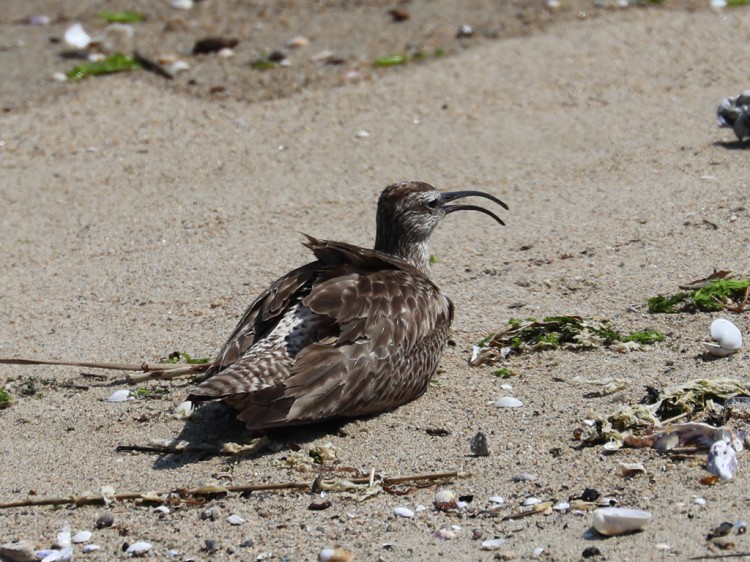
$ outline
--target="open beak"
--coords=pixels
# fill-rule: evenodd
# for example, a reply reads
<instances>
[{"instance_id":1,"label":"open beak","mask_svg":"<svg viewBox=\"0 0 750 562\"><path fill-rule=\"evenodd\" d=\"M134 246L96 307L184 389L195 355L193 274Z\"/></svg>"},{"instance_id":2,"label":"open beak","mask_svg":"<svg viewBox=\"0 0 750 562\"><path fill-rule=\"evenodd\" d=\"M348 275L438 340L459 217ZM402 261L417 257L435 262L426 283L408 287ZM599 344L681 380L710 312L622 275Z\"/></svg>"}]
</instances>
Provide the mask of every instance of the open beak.
<instances>
[{"instance_id":1,"label":"open beak","mask_svg":"<svg viewBox=\"0 0 750 562\"><path fill-rule=\"evenodd\" d=\"M457 191L453 192L441 193L441 207L446 214L462 210L471 210L480 212L491 217L501 225L505 225L504 221L495 214L487 209L478 206L461 204L455 205L448 205L449 202L464 198L473 196L485 198L498 204L508 211L508 206L502 201L496 197L487 193L479 191Z\"/></svg>"}]
</instances>

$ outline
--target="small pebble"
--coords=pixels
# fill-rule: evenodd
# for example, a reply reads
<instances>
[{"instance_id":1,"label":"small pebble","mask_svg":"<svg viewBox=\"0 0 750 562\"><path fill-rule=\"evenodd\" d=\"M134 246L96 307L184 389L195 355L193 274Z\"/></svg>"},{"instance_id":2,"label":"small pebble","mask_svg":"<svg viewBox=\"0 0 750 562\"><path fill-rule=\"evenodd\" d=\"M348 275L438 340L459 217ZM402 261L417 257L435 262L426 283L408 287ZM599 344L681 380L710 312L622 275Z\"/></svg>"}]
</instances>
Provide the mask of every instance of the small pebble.
<instances>
[{"instance_id":1,"label":"small pebble","mask_svg":"<svg viewBox=\"0 0 750 562\"><path fill-rule=\"evenodd\" d=\"M0 545L0 558L5 557L14 562L32 562L37 560L34 550L30 542L26 541L18 541L20 542L8 543Z\"/></svg>"},{"instance_id":2,"label":"small pebble","mask_svg":"<svg viewBox=\"0 0 750 562\"><path fill-rule=\"evenodd\" d=\"M225 59L233 57L235 53L233 49L226 47L221 49L217 52L217 56L218 56Z\"/></svg>"},{"instance_id":3,"label":"small pebble","mask_svg":"<svg viewBox=\"0 0 750 562\"><path fill-rule=\"evenodd\" d=\"M63 73L58 71L53 73L52 72L51 79L58 82L64 82L68 80L67 76Z\"/></svg>"},{"instance_id":4,"label":"small pebble","mask_svg":"<svg viewBox=\"0 0 750 562\"><path fill-rule=\"evenodd\" d=\"M406 507L397 507L393 509L393 514L398 517L407 518L414 518L414 512Z\"/></svg>"},{"instance_id":5,"label":"small pebble","mask_svg":"<svg viewBox=\"0 0 750 562\"><path fill-rule=\"evenodd\" d=\"M242 524L245 520L243 518L237 515L233 514L233 515L228 516L227 521L230 525L234 525L234 526Z\"/></svg>"},{"instance_id":6,"label":"small pebble","mask_svg":"<svg viewBox=\"0 0 750 562\"><path fill-rule=\"evenodd\" d=\"M489 501L495 504L504 504L504 498L500 496L493 496L489 498Z\"/></svg>"},{"instance_id":7,"label":"small pebble","mask_svg":"<svg viewBox=\"0 0 750 562\"><path fill-rule=\"evenodd\" d=\"M296 49L304 47L308 45L310 41L306 37L300 36L296 36L286 41L286 47L292 49Z\"/></svg>"},{"instance_id":8,"label":"small pebble","mask_svg":"<svg viewBox=\"0 0 750 562\"><path fill-rule=\"evenodd\" d=\"M490 455L487 438L483 431L479 430L475 436L472 439L470 443L470 449L473 455L480 457L485 457Z\"/></svg>"},{"instance_id":9,"label":"small pebble","mask_svg":"<svg viewBox=\"0 0 750 562\"><path fill-rule=\"evenodd\" d=\"M366 130L361 130L356 133L356 138L366 138L370 136L370 133Z\"/></svg>"},{"instance_id":10,"label":"small pebble","mask_svg":"<svg viewBox=\"0 0 750 562\"><path fill-rule=\"evenodd\" d=\"M694 499L694 503L700 506L705 506L706 504L706 500L703 498L699 498L701 497Z\"/></svg>"},{"instance_id":11,"label":"small pebble","mask_svg":"<svg viewBox=\"0 0 750 562\"><path fill-rule=\"evenodd\" d=\"M98 529L107 528L112 526L114 522L114 516L109 512L105 512L98 517L94 526Z\"/></svg>"},{"instance_id":12,"label":"small pebble","mask_svg":"<svg viewBox=\"0 0 750 562\"><path fill-rule=\"evenodd\" d=\"M474 36L474 30L470 25L464 24L459 27L456 33L456 37L461 38L466 38Z\"/></svg>"},{"instance_id":13,"label":"small pebble","mask_svg":"<svg viewBox=\"0 0 750 562\"><path fill-rule=\"evenodd\" d=\"M532 555L535 559L536 558L540 557L544 552L545 549L542 547L537 547L533 550Z\"/></svg>"},{"instance_id":14,"label":"small pebble","mask_svg":"<svg viewBox=\"0 0 750 562\"><path fill-rule=\"evenodd\" d=\"M192 9L193 5L193 0L170 0L170 4L172 8L177 9L188 10Z\"/></svg>"}]
</instances>

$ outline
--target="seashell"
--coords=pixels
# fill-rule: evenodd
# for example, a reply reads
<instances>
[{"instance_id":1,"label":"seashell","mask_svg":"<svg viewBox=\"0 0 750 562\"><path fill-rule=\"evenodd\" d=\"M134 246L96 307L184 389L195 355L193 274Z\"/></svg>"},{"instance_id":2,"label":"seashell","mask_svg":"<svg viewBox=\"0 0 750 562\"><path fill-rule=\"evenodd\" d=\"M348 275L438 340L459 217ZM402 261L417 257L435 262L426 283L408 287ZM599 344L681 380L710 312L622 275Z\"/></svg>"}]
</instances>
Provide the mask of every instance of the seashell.
<instances>
[{"instance_id":1,"label":"seashell","mask_svg":"<svg viewBox=\"0 0 750 562\"><path fill-rule=\"evenodd\" d=\"M593 526L596 531L605 536L619 535L640 530L649 522L652 516L649 512L625 508L611 507L606 507L595 510L593 520Z\"/></svg>"},{"instance_id":2,"label":"seashell","mask_svg":"<svg viewBox=\"0 0 750 562\"><path fill-rule=\"evenodd\" d=\"M41 551L36 553L38 558L40 553L46 553L46 556L41 558L41 562L70 562L73 557L73 550L72 546L69 546L61 550Z\"/></svg>"},{"instance_id":3,"label":"seashell","mask_svg":"<svg viewBox=\"0 0 750 562\"><path fill-rule=\"evenodd\" d=\"M132 544L126 549L126 554L132 556L139 556L143 555L152 549L152 544L142 541L137 542Z\"/></svg>"},{"instance_id":4,"label":"seashell","mask_svg":"<svg viewBox=\"0 0 750 562\"><path fill-rule=\"evenodd\" d=\"M83 543L89 541L92 537L92 532L83 530L77 533L71 539L72 543L77 544Z\"/></svg>"},{"instance_id":5,"label":"seashell","mask_svg":"<svg viewBox=\"0 0 750 562\"><path fill-rule=\"evenodd\" d=\"M556 511L560 511L560 512L569 510L571 506L569 502L562 501L552 506L552 509Z\"/></svg>"},{"instance_id":6,"label":"seashell","mask_svg":"<svg viewBox=\"0 0 750 562\"><path fill-rule=\"evenodd\" d=\"M503 538L494 538L486 540L481 543L481 548L484 550L496 550L500 548L507 540Z\"/></svg>"},{"instance_id":7,"label":"seashell","mask_svg":"<svg viewBox=\"0 0 750 562\"><path fill-rule=\"evenodd\" d=\"M540 498L534 497L529 497L522 502L522 505L526 507L533 506L538 504L542 501Z\"/></svg>"},{"instance_id":8,"label":"seashell","mask_svg":"<svg viewBox=\"0 0 750 562\"><path fill-rule=\"evenodd\" d=\"M504 504L504 498L500 496L493 496L489 498L489 501L496 504Z\"/></svg>"},{"instance_id":9,"label":"seashell","mask_svg":"<svg viewBox=\"0 0 750 562\"><path fill-rule=\"evenodd\" d=\"M517 408L523 406L523 403L515 397L503 397L495 401L494 405L499 408Z\"/></svg>"},{"instance_id":10,"label":"seashell","mask_svg":"<svg viewBox=\"0 0 750 562\"><path fill-rule=\"evenodd\" d=\"M237 515L233 514L228 517L227 518L227 522L231 525L239 525L243 523L245 519Z\"/></svg>"},{"instance_id":11,"label":"seashell","mask_svg":"<svg viewBox=\"0 0 750 562\"><path fill-rule=\"evenodd\" d=\"M522 473L511 477L511 481L515 483L522 482L533 482L538 480L538 475L530 473Z\"/></svg>"},{"instance_id":12,"label":"seashell","mask_svg":"<svg viewBox=\"0 0 750 562\"><path fill-rule=\"evenodd\" d=\"M361 130L357 132L355 136L357 138L366 138L370 136L370 135L369 131L365 130Z\"/></svg>"},{"instance_id":13,"label":"seashell","mask_svg":"<svg viewBox=\"0 0 750 562\"><path fill-rule=\"evenodd\" d=\"M537 558L541 556L544 552L545 549L542 547L537 547L533 550L532 555L532 557Z\"/></svg>"},{"instance_id":14,"label":"seashell","mask_svg":"<svg viewBox=\"0 0 750 562\"><path fill-rule=\"evenodd\" d=\"M107 400L109 402L121 402L126 401L131 399L131 393L128 389L123 389L114 392Z\"/></svg>"},{"instance_id":15,"label":"seashell","mask_svg":"<svg viewBox=\"0 0 750 562\"><path fill-rule=\"evenodd\" d=\"M53 72L51 76L51 79L58 82L63 82L67 81L67 77L64 73L57 71L59 72Z\"/></svg>"},{"instance_id":16,"label":"seashell","mask_svg":"<svg viewBox=\"0 0 750 562\"><path fill-rule=\"evenodd\" d=\"M161 514L169 514L170 512L169 508L166 506L162 505L155 508L154 507L154 512Z\"/></svg>"},{"instance_id":17,"label":"seashell","mask_svg":"<svg viewBox=\"0 0 750 562\"><path fill-rule=\"evenodd\" d=\"M303 36L296 36L289 39L286 43L286 47L292 49L296 49L304 47L309 44L309 39Z\"/></svg>"},{"instance_id":18,"label":"seashell","mask_svg":"<svg viewBox=\"0 0 750 562\"><path fill-rule=\"evenodd\" d=\"M733 474L737 466L737 462L735 450L724 439L716 442L710 447L707 460L707 469L710 473L720 477L723 480L729 480L733 478Z\"/></svg>"},{"instance_id":19,"label":"seashell","mask_svg":"<svg viewBox=\"0 0 750 562\"><path fill-rule=\"evenodd\" d=\"M30 542L26 541L18 541L20 542L8 543L0 545L0 558L4 557L14 562L32 562L37 560L37 558Z\"/></svg>"},{"instance_id":20,"label":"seashell","mask_svg":"<svg viewBox=\"0 0 750 562\"><path fill-rule=\"evenodd\" d=\"M63 525L62 531L58 533L55 542L55 546L61 549L71 546L71 537L70 526L66 521Z\"/></svg>"},{"instance_id":21,"label":"seashell","mask_svg":"<svg viewBox=\"0 0 750 562\"><path fill-rule=\"evenodd\" d=\"M217 52L217 56L227 59L233 57L235 53L234 49L227 47L226 47L219 49Z\"/></svg>"},{"instance_id":22,"label":"seashell","mask_svg":"<svg viewBox=\"0 0 750 562\"><path fill-rule=\"evenodd\" d=\"M37 15L29 17L29 25L38 25L45 26L50 24L51 20L50 16L42 15Z\"/></svg>"},{"instance_id":23,"label":"seashell","mask_svg":"<svg viewBox=\"0 0 750 562\"><path fill-rule=\"evenodd\" d=\"M706 505L706 501L704 498L698 497L699 498L695 498L694 503L700 506L704 506Z\"/></svg>"},{"instance_id":24,"label":"seashell","mask_svg":"<svg viewBox=\"0 0 750 562\"><path fill-rule=\"evenodd\" d=\"M452 490L446 489L441 489L435 494L434 503L455 503L457 500L457 495Z\"/></svg>"},{"instance_id":25,"label":"seashell","mask_svg":"<svg viewBox=\"0 0 750 562\"><path fill-rule=\"evenodd\" d=\"M114 522L114 517L111 512L105 512L97 518L95 525L97 529L107 528L112 526Z\"/></svg>"},{"instance_id":26,"label":"seashell","mask_svg":"<svg viewBox=\"0 0 750 562\"><path fill-rule=\"evenodd\" d=\"M321 562L349 562L353 557L353 553L342 548L325 548L318 554L318 560Z\"/></svg>"},{"instance_id":27,"label":"seashell","mask_svg":"<svg viewBox=\"0 0 750 562\"><path fill-rule=\"evenodd\" d=\"M643 463L630 463L620 462L618 468L621 476L626 477L631 477L647 473Z\"/></svg>"},{"instance_id":28,"label":"seashell","mask_svg":"<svg viewBox=\"0 0 750 562\"><path fill-rule=\"evenodd\" d=\"M88 544L90 545L86 545L82 548L83 553L89 553L100 549L100 546L95 544Z\"/></svg>"},{"instance_id":29,"label":"seashell","mask_svg":"<svg viewBox=\"0 0 750 562\"><path fill-rule=\"evenodd\" d=\"M69 45L77 49L84 49L92 42L92 38L87 34L80 23L75 23L66 30L64 36L64 41Z\"/></svg>"},{"instance_id":30,"label":"seashell","mask_svg":"<svg viewBox=\"0 0 750 562\"><path fill-rule=\"evenodd\" d=\"M596 505L599 507L612 507L617 506L618 502L614 497L608 497L604 496L606 497L601 497L596 500Z\"/></svg>"},{"instance_id":31,"label":"seashell","mask_svg":"<svg viewBox=\"0 0 750 562\"><path fill-rule=\"evenodd\" d=\"M194 411L194 405L192 401L188 400L183 402L182 402L177 406L173 412L174 417L178 419L185 420L190 418Z\"/></svg>"},{"instance_id":32,"label":"seashell","mask_svg":"<svg viewBox=\"0 0 750 562\"><path fill-rule=\"evenodd\" d=\"M606 443L602 446L605 451L612 452L616 451L622 448L623 444L623 443L619 441L611 440Z\"/></svg>"},{"instance_id":33,"label":"seashell","mask_svg":"<svg viewBox=\"0 0 750 562\"><path fill-rule=\"evenodd\" d=\"M738 328L731 322L722 318L713 321L710 328L711 337L717 342L703 342L709 353L720 357L727 356L737 351L742 345L742 336Z\"/></svg>"},{"instance_id":34,"label":"seashell","mask_svg":"<svg viewBox=\"0 0 750 562\"><path fill-rule=\"evenodd\" d=\"M170 4L172 8L177 9L188 10L192 9L193 5L193 0L170 0Z\"/></svg>"},{"instance_id":35,"label":"seashell","mask_svg":"<svg viewBox=\"0 0 750 562\"><path fill-rule=\"evenodd\" d=\"M406 507L397 507L393 509L393 514L398 517L409 518L414 518L414 512Z\"/></svg>"},{"instance_id":36,"label":"seashell","mask_svg":"<svg viewBox=\"0 0 750 562\"><path fill-rule=\"evenodd\" d=\"M415 508L415 512L418 513L419 513L428 509L426 506L420 504Z\"/></svg>"},{"instance_id":37,"label":"seashell","mask_svg":"<svg viewBox=\"0 0 750 562\"><path fill-rule=\"evenodd\" d=\"M455 539L457 535L454 531L447 529L442 528L434 532L434 536L442 540L450 540Z\"/></svg>"}]
</instances>

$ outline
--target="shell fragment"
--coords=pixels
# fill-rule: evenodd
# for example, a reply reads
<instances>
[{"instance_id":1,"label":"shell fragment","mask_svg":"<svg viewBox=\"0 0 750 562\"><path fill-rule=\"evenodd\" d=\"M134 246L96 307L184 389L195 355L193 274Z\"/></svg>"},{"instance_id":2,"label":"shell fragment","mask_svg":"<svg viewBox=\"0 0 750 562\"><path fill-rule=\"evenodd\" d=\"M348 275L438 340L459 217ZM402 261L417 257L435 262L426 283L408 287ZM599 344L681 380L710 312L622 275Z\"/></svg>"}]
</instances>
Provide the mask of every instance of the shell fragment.
<instances>
[{"instance_id":1,"label":"shell fragment","mask_svg":"<svg viewBox=\"0 0 750 562\"><path fill-rule=\"evenodd\" d=\"M713 321L710 328L711 337L715 342L703 342L708 352L716 356L722 357L730 355L742 347L742 336L738 328L731 322L722 318Z\"/></svg>"},{"instance_id":2,"label":"shell fragment","mask_svg":"<svg viewBox=\"0 0 750 562\"><path fill-rule=\"evenodd\" d=\"M649 522L652 516L650 512L625 508L613 507L596 509L594 513L593 524L594 529L601 534L606 536L619 535L640 530Z\"/></svg>"}]
</instances>

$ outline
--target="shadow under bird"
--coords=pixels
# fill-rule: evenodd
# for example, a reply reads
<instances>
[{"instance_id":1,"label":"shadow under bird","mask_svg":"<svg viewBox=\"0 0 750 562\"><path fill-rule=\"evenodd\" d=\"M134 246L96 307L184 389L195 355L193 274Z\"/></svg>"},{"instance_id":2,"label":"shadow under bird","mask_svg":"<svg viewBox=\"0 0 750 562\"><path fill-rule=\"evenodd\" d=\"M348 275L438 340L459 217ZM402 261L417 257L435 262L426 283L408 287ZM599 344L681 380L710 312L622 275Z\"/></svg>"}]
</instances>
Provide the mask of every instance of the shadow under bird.
<instances>
[{"instance_id":1,"label":"shadow under bird","mask_svg":"<svg viewBox=\"0 0 750 562\"><path fill-rule=\"evenodd\" d=\"M191 391L190 401L222 400L240 412L238 417L251 430L313 423L324 420L371 415L391 410L422 395L438 366L453 317L453 304L429 278L428 240L432 232L444 216L463 209L481 212L504 224L496 214L480 206L450 203L468 197L482 197L508 209L500 199L480 191L440 192L427 183L414 181L391 185L383 191L378 201L375 249L307 237L306 245L317 259L292 271L277 280L252 303L206 373L204 381Z\"/></svg>"}]
</instances>

